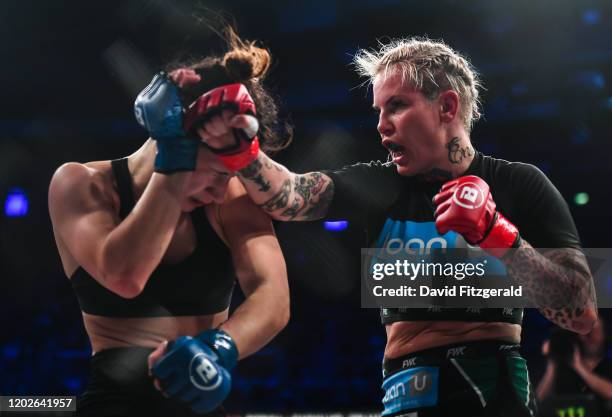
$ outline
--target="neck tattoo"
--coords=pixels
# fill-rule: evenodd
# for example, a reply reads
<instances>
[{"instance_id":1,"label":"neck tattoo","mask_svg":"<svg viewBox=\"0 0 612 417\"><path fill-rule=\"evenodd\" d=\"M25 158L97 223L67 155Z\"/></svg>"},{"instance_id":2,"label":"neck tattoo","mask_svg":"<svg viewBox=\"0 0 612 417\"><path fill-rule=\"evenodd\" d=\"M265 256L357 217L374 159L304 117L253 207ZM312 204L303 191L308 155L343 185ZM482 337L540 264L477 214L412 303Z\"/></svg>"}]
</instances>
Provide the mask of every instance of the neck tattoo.
<instances>
[{"instance_id":1,"label":"neck tattoo","mask_svg":"<svg viewBox=\"0 0 612 417\"><path fill-rule=\"evenodd\" d=\"M472 157L475 154L473 149L469 143L466 147L461 147L460 141L458 137L454 137L446 146L448 150L448 158L451 163L455 164L459 164L466 158Z\"/></svg>"}]
</instances>

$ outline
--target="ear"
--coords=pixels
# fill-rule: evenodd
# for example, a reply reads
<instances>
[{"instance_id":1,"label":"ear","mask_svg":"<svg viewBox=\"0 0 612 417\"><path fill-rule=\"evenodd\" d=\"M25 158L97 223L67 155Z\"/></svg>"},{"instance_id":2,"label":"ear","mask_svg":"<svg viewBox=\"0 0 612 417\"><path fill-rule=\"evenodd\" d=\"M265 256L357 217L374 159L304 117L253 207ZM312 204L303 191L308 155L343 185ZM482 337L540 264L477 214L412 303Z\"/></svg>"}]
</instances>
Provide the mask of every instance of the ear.
<instances>
[{"instance_id":1,"label":"ear","mask_svg":"<svg viewBox=\"0 0 612 417\"><path fill-rule=\"evenodd\" d=\"M438 103L440 111L440 119L442 122L449 123L456 119L459 114L459 110L460 102L458 94L452 90L446 90L441 93L438 97Z\"/></svg>"}]
</instances>

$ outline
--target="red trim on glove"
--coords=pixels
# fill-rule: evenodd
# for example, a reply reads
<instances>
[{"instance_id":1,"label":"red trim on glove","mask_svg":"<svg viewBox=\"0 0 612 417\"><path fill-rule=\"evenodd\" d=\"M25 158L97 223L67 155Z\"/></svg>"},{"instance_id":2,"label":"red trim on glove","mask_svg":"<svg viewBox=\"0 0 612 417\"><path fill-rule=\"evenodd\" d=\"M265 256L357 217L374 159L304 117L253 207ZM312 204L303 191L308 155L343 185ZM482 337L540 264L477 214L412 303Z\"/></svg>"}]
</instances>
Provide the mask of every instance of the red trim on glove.
<instances>
[{"instance_id":1,"label":"red trim on glove","mask_svg":"<svg viewBox=\"0 0 612 417\"><path fill-rule=\"evenodd\" d=\"M490 231L483 240L479 242L479 246L496 257L502 257L511 248L515 247L515 243L518 241L519 232L515 225L514 225L500 213L497 211L495 221Z\"/></svg>"},{"instance_id":2,"label":"red trim on glove","mask_svg":"<svg viewBox=\"0 0 612 417\"><path fill-rule=\"evenodd\" d=\"M246 167L252 163L257 158L259 151L259 142L258 137L254 137L250 145L239 152L234 154L228 155L218 155L225 167L232 171L238 171Z\"/></svg>"}]
</instances>

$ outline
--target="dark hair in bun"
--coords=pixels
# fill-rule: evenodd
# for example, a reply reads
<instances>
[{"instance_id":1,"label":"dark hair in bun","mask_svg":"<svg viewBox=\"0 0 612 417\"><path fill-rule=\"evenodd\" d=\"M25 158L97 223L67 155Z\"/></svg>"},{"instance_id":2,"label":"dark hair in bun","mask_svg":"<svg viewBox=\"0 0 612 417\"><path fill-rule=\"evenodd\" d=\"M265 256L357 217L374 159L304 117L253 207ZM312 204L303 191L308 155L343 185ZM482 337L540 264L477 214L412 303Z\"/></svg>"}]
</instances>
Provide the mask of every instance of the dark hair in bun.
<instances>
[{"instance_id":1,"label":"dark hair in bun","mask_svg":"<svg viewBox=\"0 0 612 417\"><path fill-rule=\"evenodd\" d=\"M181 68L187 68L192 69L201 76L201 82L183 88L181 92L183 103L187 106L207 91L222 85L234 83L241 83L245 85L252 97L257 109L257 114L260 124L259 137L261 146L264 151L271 153L282 149L289 145L293 135L293 128L289 122L279 120L278 105L272 96L262 84L271 66L272 56L268 50L255 44L256 42L242 40L231 26L227 26L223 31L222 35L227 45L227 52L222 56L209 56L190 63L175 64L168 68L168 72Z\"/></svg>"}]
</instances>

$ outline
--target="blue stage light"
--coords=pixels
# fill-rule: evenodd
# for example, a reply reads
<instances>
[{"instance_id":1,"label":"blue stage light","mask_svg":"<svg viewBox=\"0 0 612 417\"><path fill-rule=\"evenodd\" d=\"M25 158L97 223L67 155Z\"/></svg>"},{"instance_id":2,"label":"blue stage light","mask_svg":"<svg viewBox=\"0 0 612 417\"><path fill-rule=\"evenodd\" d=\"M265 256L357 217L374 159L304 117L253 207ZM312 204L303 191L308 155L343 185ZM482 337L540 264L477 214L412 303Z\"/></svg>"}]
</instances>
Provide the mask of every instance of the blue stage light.
<instances>
[{"instance_id":1,"label":"blue stage light","mask_svg":"<svg viewBox=\"0 0 612 417\"><path fill-rule=\"evenodd\" d=\"M571 140L572 144L574 144L578 145L583 144L589 141L591 134L590 135L590 131L587 126L581 125L579 126L578 126L572 131L571 136Z\"/></svg>"},{"instance_id":2,"label":"blue stage light","mask_svg":"<svg viewBox=\"0 0 612 417\"><path fill-rule=\"evenodd\" d=\"M592 91L596 91L604 89L606 85L606 81L604 75L600 71L596 70L582 70L584 71L579 71L574 74L573 79L574 83L578 86L588 89Z\"/></svg>"},{"instance_id":3,"label":"blue stage light","mask_svg":"<svg viewBox=\"0 0 612 417\"><path fill-rule=\"evenodd\" d=\"M612 277L608 277L606 283L606 289L608 293L608 294L612 294Z\"/></svg>"},{"instance_id":4,"label":"blue stage light","mask_svg":"<svg viewBox=\"0 0 612 417\"><path fill-rule=\"evenodd\" d=\"M81 388L83 385L83 380L79 377L74 376L76 377L69 377L64 379L63 382L66 387L72 392L70 393L78 392Z\"/></svg>"},{"instance_id":5,"label":"blue stage light","mask_svg":"<svg viewBox=\"0 0 612 417\"><path fill-rule=\"evenodd\" d=\"M28 208L29 204L28 199L25 193L22 189L16 188L12 188L9 192L6 198L4 210L7 217L22 217L28 214Z\"/></svg>"},{"instance_id":6,"label":"blue stage light","mask_svg":"<svg viewBox=\"0 0 612 417\"><path fill-rule=\"evenodd\" d=\"M528 88L526 84L522 82L514 83L511 87L511 91L513 96L521 96L525 95L528 91Z\"/></svg>"},{"instance_id":7,"label":"blue stage light","mask_svg":"<svg viewBox=\"0 0 612 417\"><path fill-rule=\"evenodd\" d=\"M600 19L600 13L598 10L592 9L588 9L583 12L582 18L583 22L590 25L594 25L599 23Z\"/></svg>"},{"instance_id":8,"label":"blue stage light","mask_svg":"<svg viewBox=\"0 0 612 417\"><path fill-rule=\"evenodd\" d=\"M13 359L17 358L20 354L21 353L21 349L19 345L15 344L8 344L3 347L2 352L2 356L6 359Z\"/></svg>"},{"instance_id":9,"label":"blue stage light","mask_svg":"<svg viewBox=\"0 0 612 417\"><path fill-rule=\"evenodd\" d=\"M340 221L328 221L324 222L324 226L326 230L331 231L340 231L344 230L348 228L348 221L342 220Z\"/></svg>"}]
</instances>

